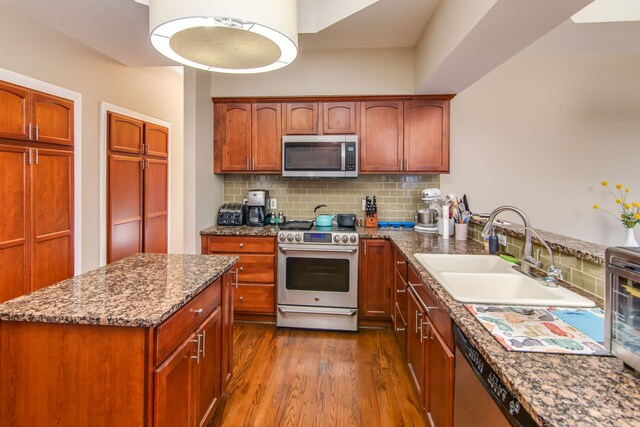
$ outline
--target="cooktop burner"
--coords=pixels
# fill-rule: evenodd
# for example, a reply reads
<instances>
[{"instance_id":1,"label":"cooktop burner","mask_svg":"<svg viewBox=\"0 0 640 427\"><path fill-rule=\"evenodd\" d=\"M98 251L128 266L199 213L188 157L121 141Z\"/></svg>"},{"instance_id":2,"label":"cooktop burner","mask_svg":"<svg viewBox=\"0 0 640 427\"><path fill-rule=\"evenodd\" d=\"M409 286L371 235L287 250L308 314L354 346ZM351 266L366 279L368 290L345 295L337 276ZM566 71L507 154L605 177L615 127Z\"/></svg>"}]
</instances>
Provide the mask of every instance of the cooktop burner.
<instances>
[{"instance_id":1,"label":"cooktop burner","mask_svg":"<svg viewBox=\"0 0 640 427\"><path fill-rule=\"evenodd\" d=\"M313 226L313 221L303 220L291 220L293 221L289 221L284 224L280 226L280 229L285 230L310 230Z\"/></svg>"}]
</instances>

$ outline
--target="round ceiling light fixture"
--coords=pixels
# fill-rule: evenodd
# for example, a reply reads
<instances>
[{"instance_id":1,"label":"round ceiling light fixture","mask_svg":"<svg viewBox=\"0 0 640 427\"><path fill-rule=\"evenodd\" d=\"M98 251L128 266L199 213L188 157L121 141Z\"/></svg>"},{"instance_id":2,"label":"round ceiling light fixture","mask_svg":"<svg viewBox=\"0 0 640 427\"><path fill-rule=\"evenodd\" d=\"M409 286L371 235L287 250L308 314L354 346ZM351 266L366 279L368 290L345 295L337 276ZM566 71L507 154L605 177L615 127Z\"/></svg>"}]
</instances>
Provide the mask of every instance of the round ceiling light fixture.
<instances>
[{"instance_id":1,"label":"round ceiling light fixture","mask_svg":"<svg viewBox=\"0 0 640 427\"><path fill-rule=\"evenodd\" d=\"M150 33L151 42L155 49L168 58L185 65L209 71L228 73L257 73L271 71L288 65L296 58L298 49L297 14L297 0L226 0L222 1L202 0L150 0L149 9Z\"/></svg>"}]
</instances>

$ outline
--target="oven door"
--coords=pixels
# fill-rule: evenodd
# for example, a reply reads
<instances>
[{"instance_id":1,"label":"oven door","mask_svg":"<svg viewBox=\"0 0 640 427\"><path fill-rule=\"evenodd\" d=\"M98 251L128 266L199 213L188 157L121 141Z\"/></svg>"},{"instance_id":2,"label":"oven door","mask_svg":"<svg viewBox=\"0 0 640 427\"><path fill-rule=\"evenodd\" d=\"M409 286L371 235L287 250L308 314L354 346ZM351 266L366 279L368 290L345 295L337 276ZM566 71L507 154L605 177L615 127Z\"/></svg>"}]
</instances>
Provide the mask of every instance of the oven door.
<instances>
[{"instance_id":1,"label":"oven door","mask_svg":"<svg viewBox=\"0 0 640 427\"><path fill-rule=\"evenodd\" d=\"M341 247L318 245L294 245L280 244L279 248L278 261L278 304L289 305L327 307L357 308L358 253L356 247Z\"/></svg>"}]
</instances>

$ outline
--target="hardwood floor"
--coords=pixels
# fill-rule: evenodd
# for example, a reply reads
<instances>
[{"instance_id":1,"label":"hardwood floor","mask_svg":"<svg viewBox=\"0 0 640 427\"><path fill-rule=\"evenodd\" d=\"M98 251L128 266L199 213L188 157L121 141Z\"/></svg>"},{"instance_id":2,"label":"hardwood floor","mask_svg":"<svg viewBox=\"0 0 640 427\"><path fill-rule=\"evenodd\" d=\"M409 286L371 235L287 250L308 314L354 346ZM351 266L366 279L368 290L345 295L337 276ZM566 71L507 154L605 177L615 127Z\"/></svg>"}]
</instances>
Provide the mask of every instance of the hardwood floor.
<instances>
[{"instance_id":1,"label":"hardwood floor","mask_svg":"<svg viewBox=\"0 0 640 427\"><path fill-rule=\"evenodd\" d=\"M234 327L234 376L210 426L395 426L424 426L417 395L412 386L399 347L390 330L364 329L356 333L282 329L262 324L236 323Z\"/></svg>"}]
</instances>

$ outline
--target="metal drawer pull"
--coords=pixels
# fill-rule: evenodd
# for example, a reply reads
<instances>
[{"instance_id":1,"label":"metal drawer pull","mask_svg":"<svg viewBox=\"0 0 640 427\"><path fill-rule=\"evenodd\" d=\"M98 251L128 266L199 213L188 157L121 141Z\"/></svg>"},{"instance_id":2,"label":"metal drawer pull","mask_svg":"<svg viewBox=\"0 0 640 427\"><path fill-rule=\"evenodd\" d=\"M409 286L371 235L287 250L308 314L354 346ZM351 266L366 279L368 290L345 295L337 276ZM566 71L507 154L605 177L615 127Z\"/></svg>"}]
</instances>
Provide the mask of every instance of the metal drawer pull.
<instances>
[{"instance_id":1,"label":"metal drawer pull","mask_svg":"<svg viewBox=\"0 0 640 427\"><path fill-rule=\"evenodd\" d=\"M325 249L327 248L319 249L320 248L306 249L302 248L290 249L279 247L279 250L284 253L291 252L312 252L316 253L321 252L326 253L324 252L331 253L355 253L357 249Z\"/></svg>"},{"instance_id":2,"label":"metal drawer pull","mask_svg":"<svg viewBox=\"0 0 640 427\"><path fill-rule=\"evenodd\" d=\"M204 310L201 308L199 309L191 309L191 313L192 312L197 315L202 314Z\"/></svg>"},{"instance_id":3,"label":"metal drawer pull","mask_svg":"<svg viewBox=\"0 0 640 427\"><path fill-rule=\"evenodd\" d=\"M405 261L396 261L396 262L397 265L401 265L405 264Z\"/></svg>"},{"instance_id":4,"label":"metal drawer pull","mask_svg":"<svg viewBox=\"0 0 640 427\"><path fill-rule=\"evenodd\" d=\"M402 289L397 288L399 289L396 289L396 293L400 294L401 293L406 293L406 289L400 290Z\"/></svg>"},{"instance_id":5,"label":"metal drawer pull","mask_svg":"<svg viewBox=\"0 0 640 427\"><path fill-rule=\"evenodd\" d=\"M426 326L426 330L422 330L426 332L426 336L425 337L422 333L421 336L421 341L422 343L424 338L424 340L428 340L430 337L430 326L428 322L426 322L425 321L424 326Z\"/></svg>"},{"instance_id":6,"label":"metal drawer pull","mask_svg":"<svg viewBox=\"0 0 640 427\"><path fill-rule=\"evenodd\" d=\"M397 329L396 327L396 331L399 332L404 331L407 329L405 328L398 327Z\"/></svg>"},{"instance_id":7,"label":"metal drawer pull","mask_svg":"<svg viewBox=\"0 0 640 427\"><path fill-rule=\"evenodd\" d=\"M202 334L202 356L203 358L206 357L205 351L206 347L206 331L203 331Z\"/></svg>"},{"instance_id":8,"label":"metal drawer pull","mask_svg":"<svg viewBox=\"0 0 640 427\"><path fill-rule=\"evenodd\" d=\"M39 139L39 126L37 123L35 126L35 140L38 141Z\"/></svg>"},{"instance_id":9,"label":"metal drawer pull","mask_svg":"<svg viewBox=\"0 0 640 427\"><path fill-rule=\"evenodd\" d=\"M240 296L239 299L242 303L244 301L244 297L242 296Z\"/></svg>"},{"instance_id":10,"label":"metal drawer pull","mask_svg":"<svg viewBox=\"0 0 640 427\"><path fill-rule=\"evenodd\" d=\"M238 279L239 273L237 267L234 271L235 275L235 286L237 290L238 287Z\"/></svg>"},{"instance_id":11,"label":"metal drawer pull","mask_svg":"<svg viewBox=\"0 0 640 427\"><path fill-rule=\"evenodd\" d=\"M240 243L240 247L243 248L244 247L244 243Z\"/></svg>"},{"instance_id":12,"label":"metal drawer pull","mask_svg":"<svg viewBox=\"0 0 640 427\"><path fill-rule=\"evenodd\" d=\"M278 306L278 310L283 314L293 313L298 314L308 314L315 315L319 314L328 315L351 316L357 315L357 310L352 310L347 313L332 312L314 311L310 311L296 310L284 309Z\"/></svg>"},{"instance_id":13,"label":"metal drawer pull","mask_svg":"<svg viewBox=\"0 0 640 427\"><path fill-rule=\"evenodd\" d=\"M28 139L31 140L32 140L32 124L28 124Z\"/></svg>"},{"instance_id":14,"label":"metal drawer pull","mask_svg":"<svg viewBox=\"0 0 640 427\"><path fill-rule=\"evenodd\" d=\"M201 336L199 333L196 337L197 339L190 340L192 341L190 342L197 343L197 347L196 354L194 357L192 354L191 358L193 359L196 359L196 363L199 364L200 360L200 350L201 340Z\"/></svg>"}]
</instances>

